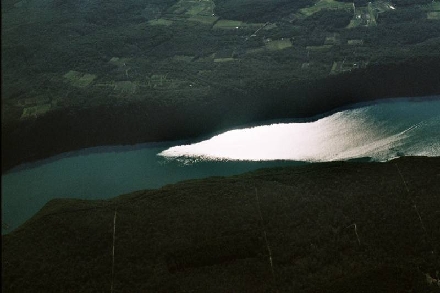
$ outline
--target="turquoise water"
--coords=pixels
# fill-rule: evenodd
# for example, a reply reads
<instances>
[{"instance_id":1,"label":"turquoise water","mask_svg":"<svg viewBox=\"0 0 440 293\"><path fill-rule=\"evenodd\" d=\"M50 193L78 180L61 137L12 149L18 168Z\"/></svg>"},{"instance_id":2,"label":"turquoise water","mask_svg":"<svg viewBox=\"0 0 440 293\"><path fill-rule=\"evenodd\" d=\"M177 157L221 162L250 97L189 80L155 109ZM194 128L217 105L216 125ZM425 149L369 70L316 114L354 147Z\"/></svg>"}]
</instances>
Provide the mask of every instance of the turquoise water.
<instances>
[{"instance_id":1,"label":"turquoise water","mask_svg":"<svg viewBox=\"0 0 440 293\"><path fill-rule=\"evenodd\" d=\"M34 164L28 164L26 168L21 168L2 176L2 233L8 233L17 227L36 213L51 199L58 198L103 199L138 190L158 188L162 186L184 180L214 176L224 176L242 173L260 168L284 165L296 165L302 163L290 162L201 162L189 165L176 161L170 161L156 155L174 144L146 144L129 147L113 147L97 148L86 151L69 153L67 157L60 156Z\"/></svg>"},{"instance_id":2,"label":"turquoise water","mask_svg":"<svg viewBox=\"0 0 440 293\"><path fill-rule=\"evenodd\" d=\"M21 166L2 176L2 233L8 233L34 215L52 198L104 199L137 190L158 188L165 185L188 179L232 175L267 167L295 165L321 161L342 160L364 157L369 157L377 161L384 161L403 155L440 156L440 97L419 99L402 99L352 107L306 123L280 123L230 131L215 136L210 139L191 144L176 142L153 144L142 144L134 146L93 148L64 154L35 163Z\"/></svg>"}]
</instances>

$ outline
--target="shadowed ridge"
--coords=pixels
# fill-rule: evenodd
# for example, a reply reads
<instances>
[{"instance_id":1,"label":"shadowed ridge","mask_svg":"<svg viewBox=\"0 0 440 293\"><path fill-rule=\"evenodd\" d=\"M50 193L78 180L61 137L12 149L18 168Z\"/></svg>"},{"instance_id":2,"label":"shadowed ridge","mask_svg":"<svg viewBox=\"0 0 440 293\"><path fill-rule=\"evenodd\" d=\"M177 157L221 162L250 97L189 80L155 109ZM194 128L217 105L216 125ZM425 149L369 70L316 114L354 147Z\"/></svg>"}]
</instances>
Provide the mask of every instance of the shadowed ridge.
<instances>
[{"instance_id":1,"label":"shadowed ridge","mask_svg":"<svg viewBox=\"0 0 440 293\"><path fill-rule=\"evenodd\" d=\"M282 292L400 292L411 290L418 292L436 292L436 284L424 281L426 275L436 279L440 238L438 204L440 158L404 157L385 163L367 163L339 162L316 164L294 168L273 168L230 177L216 177L200 180L189 180L155 190L139 191L106 201L52 200L35 216L18 229L3 237L2 292L95 292L110 287L112 272L112 252L114 240L114 292L169 292L180 290L203 292L272 292L278 290ZM266 243L270 244L273 268L272 272ZM407 190L395 166L396 162L405 179ZM117 211L116 234L113 240L115 207ZM417 204L419 215L414 211L413 202ZM426 228L420 225L419 214ZM258 202L255 193L255 187L258 191Z\"/></svg>"}]
</instances>

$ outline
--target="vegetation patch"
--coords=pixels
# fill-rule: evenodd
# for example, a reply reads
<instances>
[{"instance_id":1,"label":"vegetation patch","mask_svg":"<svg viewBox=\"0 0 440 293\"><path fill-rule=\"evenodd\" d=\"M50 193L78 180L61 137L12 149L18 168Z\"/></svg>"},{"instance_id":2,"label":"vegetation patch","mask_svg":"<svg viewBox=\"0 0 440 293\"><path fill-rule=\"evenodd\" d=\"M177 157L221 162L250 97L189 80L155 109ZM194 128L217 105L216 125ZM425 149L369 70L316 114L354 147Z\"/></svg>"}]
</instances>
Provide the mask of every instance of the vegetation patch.
<instances>
[{"instance_id":1,"label":"vegetation patch","mask_svg":"<svg viewBox=\"0 0 440 293\"><path fill-rule=\"evenodd\" d=\"M114 65L119 67L126 66L126 64L132 59L130 58L124 58L116 57L112 57L109 61L110 64Z\"/></svg>"},{"instance_id":2,"label":"vegetation patch","mask_svg":"<svg viewBox=\"0 0 440 293\"><path fill-rule=\"evenodd\" d=\"M292 47L292 44L290 40L288 39L279 39L281 40L277 40L266 42L265 44L266 48L270 50L281 50L287 48Z\"/></svg>"},{"instance_id":3,"label":"vegetation patch","mask_svg":"<svg viewBox=\"0 0 440 293\"><path fill-rule=\"evenodd\" d=\"M252 54L264 52L266 49L266 47L258 47L260 48L256 48L248 49L246 50L246 54Z\"/></svg>"},{"instance_id":4,"label":"vegetation patch","mask_svg":"<svg viewBox=\"0 0 440 293\"><path fill-rule=\"evenodd\" d=\"M231 57L228 57L224 58L215 58L214 61L215 63L228 62L234 61L235 59Z\"/></svg>"},{"instance_id":5,"label":"vegetation patch","mask_svg":"<svg viewBox=\"0 0 440 293\"><path fill-rule=\"evenodd\" d=\"M312 51L319 51L328 50L332 48L334 46L332 45L321 45L319 46L307 46L306 49Z\"/></svg>"},{"instance_id":6,"label":"vegetation patch","mask_svg":"<svg viewBox=\"0 0 440 293\"><path fill-rule=\"evenodd\" d=\"M208 16L213 16L215 4L212 0L202 0L198 1L190 0L181 0L178 2L170 8L170 12L171 10L173 14L183 14L191 16L198 16L196 15L203 16L201 15Z\"/></svg>"},{"instance_id":7,"label":"vegetation patch","mask_svg":"<svg viewBox=\"0 0 440 293\"><path fill-rule=\"evenodd\" d=\"M136 83L129 81L118 81L114 83L114 90L119 91L122 93L130 93L132 94L136 92L138 87L137 87Z\"/></svg>"},{"instance_id":8,"label":"vegetation patch","mask_svg":"<svg viewBox=\"0 0 440 293\"><path fill-rule=\"evenodd\" d=\"M438 210L438 169L440 158L404 157L386 163L336 162L306 165L301 167L270 168L231 177L214 177L201 180L190 180L152 190L143 190L105 200L56 199L48 203L32 218L15 230L2 236L2 292L99 292L113 284L114 292L358 292L366 293L387 292L439 292L438 282L440 238L440 214Z\"/></svg>"},{"instance_id":9,"label":"vegetation patch","mask_svg":"<svg viewBox=\"0 0 440 293\"><path fill-rule=\"evenodd\" d=\"M271 23L264 25L263 29L266 30L271 30L277 28L277 24L275 23Z\"/></svg>"},{"instance_id":10,"label":"vegetation patch","mask_svg":"<svg viewBox=\"0 0 440 293\"><path fill-rule=\"evenodd\" d=\"M96 1L27 0L22 2L27 7L13 8L20 0L3 0L2 15L2 115L4 162L20 162L88 146L113 143L117 144L187 138L230 127L262 119L312 115L361 99L353 98L355 94L364 98L438 94L438 84L439 36L438 15L426 13L439 11L438 0L393 0L396 10L386 10L390 1L354 0L362 20L353 19L353 0L217 0L213 1L183 0L125 0L122 6L119 0ZM348 93L336 103L324 94L335 82L326 83L334 60L349 60L371 60L377 69L367 69L364 77L352 77L355 82L341 82L338 91ZM22 121L23 108L46 104L50 101L35 101L41 97L49 97L52 101L50 115L40 115L37 120ZM140 99L130 99L134 109L144 109L137 115L128 114L118 97L125 97L134 90ZM204 97L209 97L209 103L193 104L194 88L203 88ZM172 80L150 79L151 74L172 73ZM100 126L112 118L118 125L107 132ZM370 28L365 27L372 13L378 17L378 25ZM302 90L311 82L321 90L313 92ZM131 127L144 125L147 110L150 128ZM198 117L203 120L200 127L188 117ZM68 138L53 140L54 133L62 133ZM313 64L306 70L300 70L303 63ZM304 103L315 96L319 103ZM374 87L365 87L367 75L370 84L375 83ZM115 81L129 81L133 83L119 83L113 91ZM238 71L236 62L224 57L242 61ZM375 81L387 79L393 86ZM292 40L294 47L288 41L280 42L283 37ZM213 70L202 77L197 73ZM26 138L35 133L33 142ZM275 105L273 95L281 102ZM351 29L345 29L352 19ZM55 109L54 99L59 101ZM267 44L263 40L274 40Z\"/></svg>"},{"instance_id":11,"label":"vegetation patch","mask_svg":"<svg viewBox=\"0 0 440 293\"><path fill-rule=\"evenodd\" d=\"M326 37L324 43L326 45L334 45L339 44L339 36L335 34L334 35Z\"/></svg>"},{"instance_id":12,"label":"vegetation patch","mask_svg":"<svg viewBox=\"0 0 440 293\"><path fill-rule=\"evenodd\" d=\"M440 11L440 2L438 1L433 1L428 5L432 6L430 8L434 11Z\"/></svg>"},{"instance_id":13,"label":"vegetation patch","mask_svg":"<svg viewBox=\"0 0 440 293\"><path fill-rule=\"evenodd\" d=\"M192 15L194 16L199 14L203 12L206 8L210 8L209 7L202 4L200 5L195 5L191 7L191 8L187 10L186 14ZM200 1L199 3L204 3ZM195 3L197 3L196 1Z\"/></svg>"},{"instance_id":14,"label":"vegetation patch","mask_svg":"<svg viewBox=\"0 0 440 293\"><path fill-rule=\"evenodd\" d=\"M244 25L245 24L241 21L231 20L220 20L212 27L215 29L229 29L227 30L233 29L237 29Z\"/></svg>"},{"instance_id":15,"label":"vegetation patch","mask_svg":"<svg viewBox=\"0 0 440 293\"><path fill-rule=\"evenodd\" d=\"M183 80L173 79L168 78L168 74L154 74L149 77L146 78L146 81L145 86L151 89L174 89L182 85L183 84L189 84Z\"/></svg>"},{"instance_id":16,"label":"vegetation patch","mask_svg":"<svg viewBox=\"0 0 440 293\"><path fill-rule=\"evenodd\" d=\"M434 20L439 20L440 18L440 11L431 11L433 12L428 12L427 15L427 19Z\"/></svg>"},{"instance_id":17,"label":"vegetation patch","mask_svg":"<svg viewBox=\"0 0 440 293\"><path fill-rule=\"evenodd\" d=\"M302 70L306 70L309 69L311 64L308 62L303 63L301 64L301 68Z\"/></svg>"},{"instance_id":18,"label":"vegetation patch","mask_svg":"<svg viewBox=\"0 0 440 293\"><path fill-rule=\"evenodd\" d=\"M51 108L51 104L49 103L46 104L38 105L30 107L27 107L23 109L23 112L21 116L21 119L31 118L31 117L35 118L42 115L46 114Z\"/></svg>"},{"instance_id":19,"label":"vegetation patch","mask_svg":"<svg viewBox=\"0 0 440 293\"><path fill-rule=\"evenodd\" d=\"M176 55L172 58L177 61L191 62L194 58L194 56L178 55Z\"/></svg>"},{"instance_id":20,"label":"vegetation patch","mask_svg":"<svg viewBox=\"0 0 440 293\"><path fill-rule=\"evenodd\" d=\"M45 96L41 96L39 97L31 98L27 98L19 100L18 105L19 106L24 106L39 105L48 103L51 100L47 97Z\"/></svg>"},{"instance_id":21,"label":"vegetation patch","mask_svg":"<svg viewBox=\"0 0 440 293\"><path fill-rule=\"evenodd\" d=\"M340 61L338 62L334 61L330 73L331 74L336 74L344 72L347 72L355 69L364 68L367 66L366 62L360 61Z\"/></svg>"},{"instance_id":22,"label":"vegetation patch","mask_svg":"<svg viewBox=\"0 0 440 293\"><path fill-rule=\"evenodd\" d=\"M340 2L333 0L320 0L313 5L309 7L303 8L299 10L298 17L301 18L310 16L322 10L344 9L348 10L352 10L353 6L352 3L348 3Z\"/></svg>"},{"instance_id":23,"label":"vegetation patch","mask_svg":"<svg viewBox=\"0 0 440 293\"><path fill-rule=\"evenodd\" d=\"M355 46L359 45L363 45L364 43L365 42L361 39L350 39L352 40L348 40L347 43L349 45Z\"/></svg>"},{"instance_id":24,"label":"vegetation patch","mask_svg":"<svg viewBox=\"0 0 440 293\"><path fill-rule=\"evenodd\" d=\"M86 87L92 83L97 77L95 74L90 74L86 73L86 74L76 71L71 70L63 76L64 78L68 80L71 85L78 87Z\"/></svg>"},{"instance_id":25,"label":"vegetation patch","mask_svg":"<svg viewBox=\"0 0 440 293\"><path fill-rule=\"evenodd\" d=\"M162 18L158 18L160 19L156 19L148 21L148 24L151 25L169 26L172 25L173 21L171 20L166 19Z\"/></svg>"},{"instance_id":26,"label":"vegetation patch","mask_svg":"<svg viewBox=\"0 0 440 293\"><path fill-rule=\"evenodd\" d=\"M190 21L194 21L202 24L211 25L215 23L218 19L218 17L212 16L198 15L194 15L196 16L192 16L186 20Z\"/></svg>"}]
</instances>

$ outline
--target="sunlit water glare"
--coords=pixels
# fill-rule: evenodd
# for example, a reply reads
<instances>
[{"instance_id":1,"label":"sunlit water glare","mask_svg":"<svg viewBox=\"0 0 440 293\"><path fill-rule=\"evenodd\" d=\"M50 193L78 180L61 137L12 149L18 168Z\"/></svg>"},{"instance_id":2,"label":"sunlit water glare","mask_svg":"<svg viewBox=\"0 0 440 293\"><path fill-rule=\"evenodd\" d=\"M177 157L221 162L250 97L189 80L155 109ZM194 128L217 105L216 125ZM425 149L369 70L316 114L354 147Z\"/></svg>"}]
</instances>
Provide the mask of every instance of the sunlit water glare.
<instances>
[{"instance_id":1,"label":"sunlit water glare","mask_svg":"<svg viewBox=\"0 0 440 293\"><path fill-rule=\"evenodd\" d=\"M364 157L370 157L376 161L385 161L402 155L431 156L440 156L440 100L428 102L424 101L412 103L410 108L404 101L377 104L355 109L351 109L342 111L316 121L304 123L281 123L228 131L204 141L188 145L174 146L160 153L160 156L184 161L215 160L233 160L256 161L287 160L315 162L342 160Z\"/></svg>"},{"instance_id":2,"label":"sunlit water glare","mask_svg":"<svg viewBox=\"0 0 440 293\"><path fill-rule=\"evenodd\" d=\"M387 160L396 156L407 155L440 156L440 97L436 99L425 99L417 101L405 99L362 107L358 105L354 109L342 111L310 123L282 123L226 132L211 139L190 145L178 146L182 142L172 142L131 146L93 148L64 154L38 162L23 165L2 176L1 192L2 216L2 233L8 233L23 223L42 208L50 200L56 198L103 199L138 190L156 188L183 180L216 176L226 176L238 174L261 168L304 165L308 162L338 160L369 156L376 160Z\"/></svg>"}]
</instances>

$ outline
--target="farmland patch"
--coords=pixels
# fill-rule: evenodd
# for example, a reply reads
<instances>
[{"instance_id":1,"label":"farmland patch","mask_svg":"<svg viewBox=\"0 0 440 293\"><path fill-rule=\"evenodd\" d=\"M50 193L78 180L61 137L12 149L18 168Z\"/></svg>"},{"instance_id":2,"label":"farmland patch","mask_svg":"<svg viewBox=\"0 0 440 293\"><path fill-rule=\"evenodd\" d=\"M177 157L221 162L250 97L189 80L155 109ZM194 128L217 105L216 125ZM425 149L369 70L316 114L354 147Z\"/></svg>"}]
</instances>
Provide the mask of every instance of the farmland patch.
<instances>
[{"instance_id":1,"label":"farmland patch","mask_svg":"<svg viewBox=\"0 0 440 293\"><path fill-rule=\"evenodd\" d=\"M63 76L71 85L78 87L86 87L92 83L97 77L95 74L89 74L87 73L85 74L77 71L71 70Z\"/></svg>"},{"instance_id":2,"label":"farmland patch","mask_svg":"<svg viewBox=\"0 0 440 293\"><path fill-rule=\"evenodd\" d=\"M158 19L156 19L148 21L149 26L150 25L154 25L169 26L174 22L171 20L160 18Z\"/></svg>"},{"instance_id":3,"label":"farmland patch","mask_svg":"<svg viewBox=\"0 0 440 293\"><path fill-rule=\"evenodd\" d=\"M292 44L290 40L288 39L279 39L281 40L270 41L265 43L266 48L270 50L281 50L287 48L292 47Z\"/></svg>"},{"instance_id":4,"label":"farmland patch","mask_svg":"<svg viewBox=\"0 0 440 293\"><path fill-rule=\"evenodd\" d=\"M38 105L24 108L21 117L21 119L25 119L33 117L37 117L43 115L51 109L51 104L49 103L46 104Z\"/></svg>"},{"instance_id":5,"label":"farmland patch","mask_svg":"<svg viewBox=\"0 0 440 293\"><path fill-rule=\"evenodd\" d=\"M312 6L300 9L299 11L300 12L295 15L299 18L304 18L312 15L324 9L352 9L353 6L352 3L345 3L332 0L319 0L318 2L313 5Z\"/></svg>"}]
</instances>

